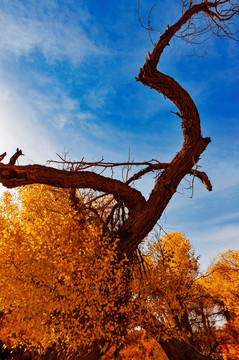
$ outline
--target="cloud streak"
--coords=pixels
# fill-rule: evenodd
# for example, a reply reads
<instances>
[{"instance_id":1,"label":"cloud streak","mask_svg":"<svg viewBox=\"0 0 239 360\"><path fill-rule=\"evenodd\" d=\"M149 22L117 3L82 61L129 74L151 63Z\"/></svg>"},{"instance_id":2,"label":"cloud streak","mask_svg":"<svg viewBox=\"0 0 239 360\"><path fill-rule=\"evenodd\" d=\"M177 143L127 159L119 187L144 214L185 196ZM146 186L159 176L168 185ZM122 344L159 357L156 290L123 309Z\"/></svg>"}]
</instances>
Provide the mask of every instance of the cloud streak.
<instances>
[{"instance_id":1,"label":"cloud streak","mask_svg":"<svg viewBox=\"0 0 239 360\"><path fill-rule=\"evenodd\" d=\"M33 3L29 1L23 6L21 1L14 1L14 6L9 5L5 2L5 6L0 9L0 30L1 32L0 45L1 54L10 53L17 57L22 56L28 57L38 52L42 54L46 61L52 62L66 60L75 65L79 65L86 56L98 55L97 56L105 54L106 49L97 45L89 31L85 25L86 21L91 16L86 12L78 8L78 22L76 23L72 14L63 13L64 9L56 9L61 11L58 18L52 9L53 3L57 8L57 2L54 2L50 5L45 2L40 2L37 7ZM28 11L30 6L32 11Z\"/></svg>"}]
</instances>

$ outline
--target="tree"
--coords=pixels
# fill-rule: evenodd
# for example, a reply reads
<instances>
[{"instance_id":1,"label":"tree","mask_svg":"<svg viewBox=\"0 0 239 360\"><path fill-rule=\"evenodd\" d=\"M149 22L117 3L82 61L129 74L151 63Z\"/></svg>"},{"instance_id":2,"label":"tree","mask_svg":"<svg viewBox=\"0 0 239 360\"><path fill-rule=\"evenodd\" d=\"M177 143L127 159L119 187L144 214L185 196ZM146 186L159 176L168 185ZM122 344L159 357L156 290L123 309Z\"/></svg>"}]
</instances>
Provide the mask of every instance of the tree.
<instances>
[{"instance_id":1,"label":"tree","mask_svg":"<svg viewBox=\"0 0 239 360\"><path fill-rule=\"evenodd\" d=\"M239 350L238 345L238 279L239 260L237 251L228 251L219 256L205 274L201 274L199 270L199 259L191 248L190 242L182 233L167 233L148 246L148 251L142 251L141 260L134 265L134 279L133 292L136 305L135 310L140 326L146 330L162 347L167 353L168 338L171 344L179 339L194 347L203 355L215 359L237 359ZM153 359L153 347L151 347L151 358Z\"/></svg>"},{"instance_id":2,"label":"tree","mask_svg":"<svg viewBox=\"0 0 239 360\"><path fill-rule=\"evenodd\" d=\"M199 341L198 329L201 336L204 331L200 325L204 322L200 312L202 304L206 307L206 303L205 299L208 295L201 283L201 274L199 270L199 257L196 257L194 252L191 247L190 242L182 233L169 233L161 237L151 245L143 258L143 270L135 275L135 292L138 288L138 295L137 299L138 305L140 324L151 336L155 338L167 354L169 358L182 358L187 355L183 354L187 348L193 357L193 350L199 343L204 344L203 337ZM210 355L203 351L202 351L202 355ZM177 347L177 355L174 354Z\"/></svg>"},{"instance_id":3,"label":"tree","mask_svg":"<svg viewBox=\"0 0 239 360\"><path fill-rule=\"evenodd\" d=\"M205 279L205 284L214 301L214 306L218 308L219 313L223 316L224 320L222 325L217 334L218 349L218 353L223 356L223 359L237 359L239 355L239 347L238 343L239 335L239 307L238 303L239 285L239 252L230 250L223 253L216 258L213 263L208 269L208 275Z\"/></svg>"},{"instance_id":4,"label":"tree","mask_svg":"<svg viewBox=\"0 0 239 360\"><path fill-rule=\"evenodd\" d=\"M147 302L150 308L152 307L152 313L157 314L157 317L161 324L162 335L158 328L159 337L163 338L165 332L177 336L179 335L187 339L193 336L192 327L190 323L189 317L201 289L198 282L199 278L199 264L198 260L191 248L189 240L182 234L176 232L161 236L156 242L149 246L149 250L147 254L145 267L146 269L144 282L139 276L139 281L146 285L144 286L135 285L136 289L140 289L140 297L144 307Z\"/></svg>"},{"instance_id":5,"label":"tree","mask_svg":"<svg viewBox=\"0 0 239 360\"><path fill-rule=\"evenodd\" d=\"M156 340L167 351L166 345L170 338L170 345L179 339L196 348L205 356L210 356L214 359L238 358L238 303L237 299L238 275L238 251L228 251L220 256L204 275L199 272L199 259L191 248L189 240L182 233L169 233L162 236L149 246L148 250L142 249L141 258L134 264L133 291L135 310L136 326L138 320L141 330L131 331L126 339L122 348L119 352L119 359L138 358L145 358L154 359L156 347L152 339ZM107 353L106 359L113 359L112 350ZM160 354L155 357L163 358L162 349Z\"/></svg>"},{"instance_id":6,"label":"tree","mask_svg":"<svg viewBox=\"0 0 239 360\"><path fill-rule=\"evenodd\" d=\"M15 164L22 151L18 149L7 165L0 163L0 180L3 185L9 188L36 183L44 184L62 188L85 189L91 189L95 191L97 196L113 195L115 204L106 218L102 219L104 236L109 237L113 240L119 239L115 251L116 255L115 266L126 256L131 263L138 246L153 228L171 199L182 179L188 174L200 179L209 191L213 189L206 174L198 170L196 165L201 155L211 140L202 136L201 131L199 114L196 106L188 93L171 77L162 73L157 69L162 53L174 36L179 36L184 40L191 41L192 45L195 37L206 32L211 32L220 37L231 37L230 24L233 18L239 11L237 1L222 0L204 1L192 1L182 0L182 14L179 20L172 26L168 26L155 45L151 55L149 52L144 66L140 70L137 81L155 90L173 102L178 110L175 114L181 119L184 141L181 149L175 156L170 163L162 163L156 160L140 163L133 163L117 164L100 162L96 163L74 162L70 170L60 170L52 167L38 165L16 166ZM140 170L126 180L125 182L104 176L96 171L87 171L92 167L97 169L112 168L119 165L126 166L141 166ZM154 171L158 172L156 183L147 201L139 191L131 185L145 174ZM101 349L104 338L101 342L97 341L87 354L81 354L81 359L99 359L102 354ZM122 302L126 302L130 295L124 290L123 295L119 297L115 304L116 309L120 307ZM187 359L190 353L191 358L201 358L197 353L193 354L192 349L188 350L184 343L185 355L181 354L181 358ZM124 275L126 288L126 284L130 279L130 273L127 269ZM173 342L170 346L178 348L183 345ZM77 207L78 200L77 195L73 194L74 201ZM171 358L175 358L177 353L174 348L174 354ZM95 210L91 202L91 209L94 214ZM153 30L149 23L149 31ZM6 153L1 156L2 160Z\"/></svg>"}]
</instances>

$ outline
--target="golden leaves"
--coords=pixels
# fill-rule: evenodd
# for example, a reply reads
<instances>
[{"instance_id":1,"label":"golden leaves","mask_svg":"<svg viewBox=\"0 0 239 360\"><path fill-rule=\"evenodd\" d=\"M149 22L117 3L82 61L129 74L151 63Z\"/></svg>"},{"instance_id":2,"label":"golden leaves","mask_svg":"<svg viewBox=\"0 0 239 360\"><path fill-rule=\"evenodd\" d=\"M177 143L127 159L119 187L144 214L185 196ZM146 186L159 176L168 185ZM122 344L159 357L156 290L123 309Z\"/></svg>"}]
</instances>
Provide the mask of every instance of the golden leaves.
<instances>
[{"instance_id":1,"label":"golden leaves","mask_svg":"<svg viewBox=\"0 0 239 360\"><path fill-rule=\"evenodd\" d=\"M112 334L117 332L117 318L112 315L118 311L116 303L125 286L122 282L126 266L125 261L116 265L116 242L111 242L103 234L97 218L92 218L86 212L82 213L72 208L68 190L51 188L46 186L38 186L34 185L19 189L17 198L9 193L4 195L1 206L0 251L0 310L4 312L4 328L8 327L8 336L12 345L23 342L30 347L45 349L55 343L67 344L68 350L79 349L90 346L95 340L104 337L109 343L112 339Z\"/></svg>"},{"instance_id":2,"label":"golden leaves","mask_svg":"<svg viewBox=\"0 0 239 360\"><path fill-rule=\"evenodd\" d=\"M209 343L208 334L200 329L201 333L195 336L190 322L199 323L204 318L210 321L209 315L215 308L215 299L234 315L233 331L238 328L239 259L238 252L233 251L223 254L209 270L207 276L200 278L198 259L191 248L189 240L181 233L169 233L151 244L141 260L141 269L137 261L133 260L131 264L126 258L119 262L117 256L118 240L113 241L103 233L102 225L97 216L93 216L82 206L79 211L72 207L68 190L35 185L19 189L17 194L5 193L1 200L0 213L0 311L3 315L1 321L1 335L7 345L16 346L23 344L29 348L44 350L56 343L59 351L66 351L71 354L89 348L96 342L101 343L106 350L110 345L117 345L122 336L139 326L151 331L163 340L167 340L172 336L190 339L194 336L194 341L198 337L200 345ZM86 194L78 194L82 203L87 202ZM107 209L101 203L97 212ZM144 351L151 347L146 342ZM68 355L64 353L66 360Z\"/></svg>"}]
</instances>

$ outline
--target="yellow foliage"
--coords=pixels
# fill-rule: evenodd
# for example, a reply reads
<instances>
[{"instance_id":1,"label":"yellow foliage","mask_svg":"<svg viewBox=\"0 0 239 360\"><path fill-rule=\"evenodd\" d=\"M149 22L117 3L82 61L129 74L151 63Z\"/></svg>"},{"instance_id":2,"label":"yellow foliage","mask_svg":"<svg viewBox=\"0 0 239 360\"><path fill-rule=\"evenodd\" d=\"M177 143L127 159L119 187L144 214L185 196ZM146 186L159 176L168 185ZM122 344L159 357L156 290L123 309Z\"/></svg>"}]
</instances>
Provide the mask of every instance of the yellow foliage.
<instances>
[{"instance_id":1,"label":"yellow foliage","mask_svg":"<svg viewBox=\"0 0 239 360\"><path fill-rule=\"evenodd\" d=\"M185 316L191 311L199 285L197 279L199 272L199 265L198 260L191 248L189 241L182 233L168 233L168 234L159 238L156 242L149 246L144 265L146 272L142 271L142 276L135 274L135 291L140 288L139 304L139 309L144 309L146 304L149 313L156 317L160 324L157 324L158 328L158 336L162 338L166 338L171 335L190 336L188 325L185 321ZM141 317L145 319L145 311L142 311Z\"/></svg>"},{"instance_id":2,"label":"yellow foliage","mask_svg":"<svg viewBox=\"0 0 239 360\"><path fill-rule=\"evenodd\" d=\"M235 316L239 316L239 303L238 299L239 289L239 251L234 250L230 250L220 255L219 255L212 265L208 270L208 275L206 283L212 294L222 300L224 304L225 308L232 312Z\"/></svg>"},{"instance_id":3,"label":"yellow foliage","mask_svg":"<svg viewBox=\"0 0 239 360\"><path fill-rule=\"evenodd\" d=\"M235 250L228 250L217 257L207 271L207 276L204 281L205 286L219 309L224 316L224 323L218 331L219 334L220 344L219 350L225 360L228 359L238 359L239 355L239 346L238 342L239 334L239 300L238 302L239 294L239 252Z\"/></svg>"},{"instance_id":4,"label":"yellow foliage","mask_svg":"<svg viewBox=\"0 0 239 360\"><path fill-rule=\"evenodd\" d=\"M117 317L113 317L117 300L124 290L124 274L127 263L124 259L121 264L115 265L117 241L110 243L109 239L104 237L101 226L97 218L91 217L89 213L76 211L72 207L68 190L51 188L46 186L34 185L20 188L15 196L5 192L1 200L0 217L0 311L4 314L1 325L1 336L7 337L9 342L12 346L22 344L42 351L53 344L60 344L71 352L86 347L90 347L95 340L103 338L107 341L112 341L112 334L117 338ZM120 314L125 313L123 306Z\"/></svg>"},{"instance_id":5,"label":"yellow foliage","mask_svg":"<svg viewBox=\"0 0 239 360\"><path fill-rule=\"evenodd\" d=\"M230 251L220 256L209 269L205 277L200 277L198 256L196 257L188 239L182 233L168 233L150 245L142 256L132 260L132 265L126 258L119 262L117 256L117 240L113 240L103 232L103 222L110 213L110 209L114 204L111 197L94 201L98 213L87 210L85 203L93 203L88 194L79 194L77 207L72 201L70 189L58 189L40 185L21 187L15 194L5 192L0 201L0 338L7 346L12 348L22 346L43 353L54 345L66 359L76 352L90 348L95 342L104 344L105 349L112 345L110 356L117 345L126 342L126 346L120 348L120 355L122 359L140 358L151 359L162 357L162 352L151 338L147 337L143 329L161 341L168 340L171 336L178 337L198 345L198 349L206 355L210 353L214 339L221 344L218 354L226 359L228 354L235 360L239 350L233 338L238 335L239 255L238 251ZM214 325L212 314L223 307L233 317L220 332ZM233 346L225 343L229 339ZM121 336L127 334L126 340Z\"/></svg>"}]
</instances>

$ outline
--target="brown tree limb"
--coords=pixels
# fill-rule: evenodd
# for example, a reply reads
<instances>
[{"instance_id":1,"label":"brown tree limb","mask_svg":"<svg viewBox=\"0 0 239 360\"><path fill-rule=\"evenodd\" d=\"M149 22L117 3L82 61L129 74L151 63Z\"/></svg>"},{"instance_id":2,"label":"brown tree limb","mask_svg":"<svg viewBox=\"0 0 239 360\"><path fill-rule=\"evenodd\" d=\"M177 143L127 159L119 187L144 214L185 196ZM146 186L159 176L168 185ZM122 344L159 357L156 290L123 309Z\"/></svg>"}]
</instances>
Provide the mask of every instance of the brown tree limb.
<instances>
[{"instance_id":1,"label":"brown tree limb","mask_svg":"<svg viewBox=\"0 0 239 360\"><path fill-rule=\"evenodd\" d=\"M145 168L136 173L130 178L126 181L126 184L129 184L136 180L137 180L147 173L152 172L156 170L160 170L164 169L169 165L166 163L159 163L155 164L151 164L149 165Z\"/></svg>"},{"instance_id":2,"label":"brown tree limb","mask_svg":"<svg viewBox=\"0 0 239 360\"><path fill-rule=\"evenodd\" d=\"M189 175L197 176L195 177L199 178L204 185L207 189L208 191L212 191L212 185L206 173L204 172L203 172L196 170L192 169L189 173L191 174Z\"/></svg>"},{"instance_id":3,"label":"brown tree limb","mask_svg":"<svg viewBox=\"0 0 239 360\"><path fill-rule=\"evenodd\" d=\"M147 173L152 172L156 170L162 170L167 168L169 164L167 163L160 163L156 164L151 164L147 167L141 170L137 173L132 176L126 183L127 184L128 184L136 180L137 180ZM192 168L189 172L189 174L194 176L200 179L203 184L204 184L208 191L212 191L212 186L210 181L206 173L193 169Z\"/></svg>"},{"instance_id":4,"label":"brown tree limb","mask_svg":"<svg viewBox=\"0 0 239 360\"><path fill-rule=\"evenodd\" d=\"M113 195L117 198L122 198L132 215L141 210L145 203L146 202L142 194L137 190L132 188L128 185L118 180L110 178L88 171L76 172L64 170L60 170L55 168L38 165L16 166L11 166L3 164L0 164L0 181L6 188L14 188L19 186L32 184L36 183L65 188L80 188L84 189L89 188L94 190L108 193Z\"/></svg>"},{"instance_id":5,"label":"brown tree limb","mask_svg":"<svg viewBox=\"0 0 239 360\"><path fill-rule=\"evenodd\" d=\"M0 163L2 161L7 154L5 151L4 153L0 155Z\"/></svg>"},{"instance_id":6,"label":"brown tree limb","mask_svg":"<svg viewBox=\"0 0 239 360\"><path fill-rule=\"evenodd\" d=\"M12 165L11 166L15 165L16 162L19 157L19 156L24 155L22 152L22 150L20 150L17 148L15 153L10 159L8 165Z\"/></svg>"},{"instance_id":7,"label":"brown tree limb","mask_svg":"<svg viewBox=\"0 0 239 360\"><path fill-rule=\"evenodd\" d=\"M210 138L203 138L201 134L200 119L196 106L187 91L180 86L173 78L158 71L157 67L160 57L168 43L180 28L189 20L191 16L201 11L204 11L207 4L201 4L192 6L181 18L176 24L166 29L165 33L161 36L152 53L146 60L145 65L140 70L137 80L143 84L161 93L176 105L182 118L182 127L184 138L184 142L181 150L165 168L156 183L145 206L137 218L127 220L120 235L121 240L121 251L128 253L135 251L138 245L142 240L152 229L160 217L171 198L176 191L177 187L186 174L190 173L193 167L198 160L201 154L210 142Z\"/></svg>"},{"instance_id":8,"label":"brown tree limb","mask_svg":"<svg viewBox=\"0 0 239 360\"><path fill-rule=\"evenodd\" d=\"M71 161L65 160L59 161L53 160L49 160L48 163L62 164L64 165L65 164L74 166L79 166L84 168L84 166L91 167L102 167L106 168L119 167L132 165L133 166L149 165L154 163L155 162L159 162L153 159L152 160L141 162L137 162L131 161L115 163L109 162L105 162L102 160L97 161L93 162L87 162L83 160L81 161Z\"/></svg>"}]
</instances>

